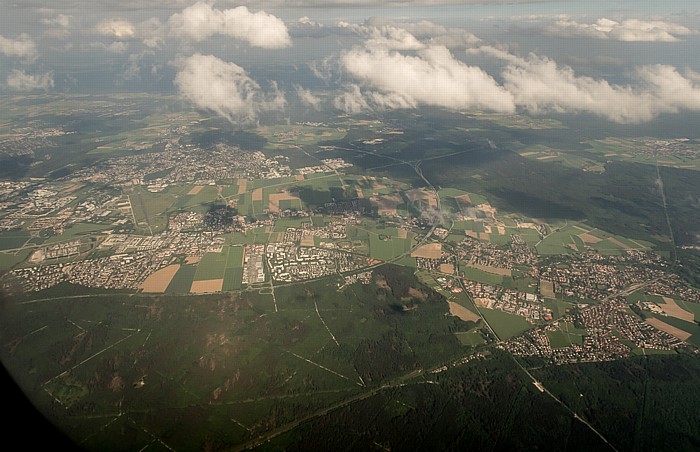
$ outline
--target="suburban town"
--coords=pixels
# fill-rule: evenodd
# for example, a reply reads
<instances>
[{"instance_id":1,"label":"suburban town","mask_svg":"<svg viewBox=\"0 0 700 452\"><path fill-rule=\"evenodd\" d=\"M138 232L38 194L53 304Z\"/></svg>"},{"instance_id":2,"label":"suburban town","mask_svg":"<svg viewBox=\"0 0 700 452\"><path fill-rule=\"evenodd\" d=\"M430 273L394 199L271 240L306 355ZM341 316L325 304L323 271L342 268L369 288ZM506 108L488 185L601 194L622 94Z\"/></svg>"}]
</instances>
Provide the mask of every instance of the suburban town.
<instances>
[{"instance_id":1,"label":"suburban town","mask_svg":"<svg viewBox=\"0 0 700 452\"><path fill-rule=\"evenodd\" d=\"M570 253L538 254L538 245L560 230L528 217L503 217L493 206L468 193L453 196L457 209L451 221L425 212L439 207L437 192L393 186L390 180L363 176L353 181L340 173L353 166L341 158L325 158L312 165L290 164L289 157L279 154L269 158L261 151L243 151L235 146L219 145L205 150L165 138L160 152L105 159L55 181L38 179L0 185L0 230L12 231L26 224L27 237L12 253L26 255L26 260L1 276L2 289L13 294L40 292L65 282L88 287L154 293L177 290L197 294L257 289L339 276L338 290L372 281L372 269L386 262L402 262L434 275L446 293L466 295L468 317L491 329L483 313L496 312L526 321L530 327L520 334L498 339L499 345L517 356L538 356L557 364L584 361L602 361L628 355L635 349L675 350L686 345L689 334L656 317L671 315L693 320L676 302L700 303L700 292L668 271L668 260L647 249L636 249L610 236L609 241L622 249L616 253L600 253L592 246L604 239L579 226L574 226L586 246ZM295 185L317 180L327 184L335 178L345 191L354 190L355 197L309 202ZM280 141L304 138L299 133L276 133ZM165 200L174 206L164 214L155 210ZM204 211L200 206L213 201L217 204ZM504 282L522 280L517 288ZM366 184L349 189L345 183ZM566 311L556 309L556 302L566 306ZM407 210L397 208L405 201Z\"/></svg>"}]
</instances>

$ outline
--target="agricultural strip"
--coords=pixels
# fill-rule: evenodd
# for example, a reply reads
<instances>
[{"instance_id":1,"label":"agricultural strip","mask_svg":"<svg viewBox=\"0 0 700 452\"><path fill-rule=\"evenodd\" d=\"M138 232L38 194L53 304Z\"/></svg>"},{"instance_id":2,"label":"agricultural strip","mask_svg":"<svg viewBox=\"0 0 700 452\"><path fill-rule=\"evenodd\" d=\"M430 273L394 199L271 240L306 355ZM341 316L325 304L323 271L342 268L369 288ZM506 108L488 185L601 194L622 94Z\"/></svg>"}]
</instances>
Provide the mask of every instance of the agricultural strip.
<instances>
[{"instance_id":1,"label":"agricultural strip","mask_svg":"<svg viewBox=\"0 0 700 452\"><path fill-rule=\"evenodd\" d=\"M213 279L211 280L197 280L193 281L190 289L190 293L197 294L202 294L218 292L222 290L224 282L224 279Z\"/></svg>"},{"instance_id":2,"label":"agricultural strip","mask_svg":"<svg viewBox=\"0 0 700 452\"><path fill-rule=\"evenodd\" d=\"M159 270L148 276L141 286L144 292L151 293L165 293L173 278L180 268L180 264L173 264Z\"/></svg>"},{"instance_id":3,"label":"agricultural strip","mask_svg":"<svg viewBox=\"0 0 700 452\"><path fill-rule=\"evenodd\" d=\"M448 301L449 306L450 314L459 318L462 320L476 322L481 318L476 314L472 312L472 311L457 303L456 302Z\"/></svg>"},{"instance_id":4,"label":"agricultural strip","mask_svg":"<svg viewBox=\"0 0 700 452\"><path fill-rule=\"evenodd\" d=\"M693 313L686 310L680 307L672 298L666 297L662 297L664 301L664 304L659 304L659 306L667 315L686 321L693 323L695 316Z\"/></svg>"},{"instance_id":5,"label":"agricultural strip","mask_svg":"<svg viewBox=\"0 0 700 452\"><path fill-rule=\"evenodd\" d=\"M429 243L419 247L411 253L411 257L415 257L431 259L439 259L441 254L442 248L441 243Z\"/></svg>"},{"instance_id":6,"label":"agricultural strip","mask_svg":"<svg viewBox=\"0 0 700 452\"><path fill-rule=\"evenodd\" d=\"M675 327L655 318L649 318L645 321L654 327L660 330L670 334L675 337L685 342L692 334Z\"/></svg>"}]
</instances>

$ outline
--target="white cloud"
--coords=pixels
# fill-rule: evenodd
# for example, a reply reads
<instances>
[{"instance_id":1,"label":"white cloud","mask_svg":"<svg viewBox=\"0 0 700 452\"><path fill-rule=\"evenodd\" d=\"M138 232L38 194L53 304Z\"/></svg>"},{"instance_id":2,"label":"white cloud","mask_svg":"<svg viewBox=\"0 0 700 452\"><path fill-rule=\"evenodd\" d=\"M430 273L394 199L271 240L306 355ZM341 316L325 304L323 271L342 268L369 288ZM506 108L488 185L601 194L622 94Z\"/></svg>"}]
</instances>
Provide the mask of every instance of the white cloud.
<instances>
[{"instance_id":1,"label":"white cloud","mask_svg":"<svg viewBox=\"0 0 700 452\"><path fill-rule=\"evenodd\" d=\"M363 95L359 86L354 84L347 87L345 92L335 97L333 101L333 104L336 109L341 110L347 113L352 114L367 110L371 110L371 107Z\"/></svg>"},{"instance_id":2,"label":"white cloud","mask_svg":"<svg viewBox=\"0 0 700 452\"><path fill-rule=\"evenodd\" d=\"M107 44L100 42L95 42L89 45L92 48L99 49L110 53L121 54L125 52L128 47L128 43L120 41L116 41L109 44Z\"/></svg>"},{"instance_id":3,"label":"white cloud","mask_svg":"<svg viewBox=\"0 0 700 452\"><path fill-rule=\"evenodd\" d=\"M0 54L12 57L19 57L28 61L33 61L37 56L37 51L35 42L26 34L22 34L16 39L12 39L6 38L0 35Z\"/></svg>"},{"instance_id":4,"label":"white cloud","mask_svg":"<svg viewBox=\"0 0 700 452\"><path fill-rule=\"evenodd\" d=\"M283 21L275 16L262 11L254 13L250 12L247 7L243 6L225 10L218 10L203 2L199 2L173 15L167 20L172 34L197 41L201 41L215 35L223 35L247 42L252 46L273 49L289 47L291 43L287 28Z\"/></svg>"},{"instance_id":5,"label":"white cloud","mask_svg":"<svg viewBox=\"0 0 700 452\"><path fill-rule=\"evenodd\" d=\"M593 24L579 23L568 18L563 18L545 28L545 34L570 37L584 37L629 42L675 42L680 40L680 36L692 34L691 30L684 26L670 22L658 21L644 21L636 19L628 19L620 22L603 17Z\"/></svg>"},{"instance_id":6,"label":"white cloud","mask_svg":"<svg viewBox=\"0 0 700 452\"><path fill-rule=\"evenodd\" d=\"M295 91L298 98L303 105L306 105L311 107L320 112L321 108L322 100L311 92L311 91L302 87L303 86L295 85L294 86Z\"/></svg>"},{"instance_id":7,"label":"white cloud","mask_svg":"<svg viewBox=\"0 0 700 452\"><path fill-rule=\"evenodd\" d=\"M23 71L17 70L12 70L8 75L6 81L6 87L11 90L16 91L25 91L42 90L46 91L54 86L53 73L51 72L40 74L29 74Z\"/></svg>"},{"instance_id":8,"label":"white cloud","mask_svg":"<svg viewBox=\"0 0 700 452\"><path fill-rule=\"evenodd\" d=\"M45 18L41 20L42 24L60 28L67 29L71 27L73 16L64 14L59 14L53 18Z\"/></svg>"},{"instance_id":9,"label":"white cloud","mask_svg":"<svg viewBox=\"0 0 700 452\"><path fill-rule=\"evenodd\" d=\"M397 24L397 25L425 42L429 45L441 45L452 49L457 48L468 48L482 41L471 33L464 29L458 28L447 27L423 20L423 21Z\"/></svg>"},{"instance_id":10,"label":"white cloud","mask_svg":"<svg viewBox=\"0 0 700 452\"><path fill-rule=\"evenodd\" d=\"M118 38L132 38L135 34L135 28L132 23L124 19L115 18L111 19L107 19L102 21L96 26L96 30L101 34L107 36L112 36Z\"/></svg>"},{"instance_id":11,"label":"white cloud","mask_svg":"<svg viewBox=\"0 0 700 452\"><path fill-rule=\"evenodd\" d=\"M585 112L604 117L619 123L636 123L648 121L663 113L675 113L681 110L700 110L700 87L697 82L683 76L673 67L665 65L644 66L637 69L633 76L637 85L620 85L610 84L607 80L576 75L570 67L560 67L552 60L532 55L526 59L512 59L503 72L504 86L513 95L516 105L532 113L557 112Z\"/></svg>"},{"instance_id":12,"label":"white cloud","mask_svg":"<svg viewBox=\"0 0 700 452\"><path fill-rule=\"evenodd\" d=\"M426 46L419 41L410 33L404 29L389 25L367 25L353 24L342 21L337 24L338 29L350 32L359 36L366 38L365 46L370 47L376 47L399 50L416 50L424 48Z\"/></svg>"},{"instance_id":13,"label":"white cloud","mask_svg":"<svg viewBox=\"0 0 700 452\"><path fill-rule=\"evenodd\" d=\"M286 103L283 94L274 83L269 92L264 93L256 82L247 75L244 69L233 63L228 63L211 55L196 54L183 60L174 82L183 98L191 102L198 107L212 111L226 118L235 124L256 122L258 113L265 111L282 110Z\"/></svg>"},{"instance_id":14,"label":"white cloud","mask_svg":"<svg viewBox=\"0 0 700 452\"><path fill-rule=\"evenodd\" d=\"M514 111L513 97L489 75L480 68L467 65L458 60L444 46L431 46L417 52L415 56L380 48L355 48L341 55L341 65L347 73L380 93L383 97L373 96L375 102L380 101L386 105L400 105L405 106L430 105L456 109L477 109L506 112Z\"/></svg>"},{"instance_id":15,"label":"white cloud","mask_svg":"<svg viewBox=\"0 0 700 452\"><path fill-rule=\"evenodd\" d=\"M154 17L141 22L137 27L137 34L142 40L144 45L149 48L160 48L165 43L166 27L159 19Z\"/></svg>"}]
</instances>

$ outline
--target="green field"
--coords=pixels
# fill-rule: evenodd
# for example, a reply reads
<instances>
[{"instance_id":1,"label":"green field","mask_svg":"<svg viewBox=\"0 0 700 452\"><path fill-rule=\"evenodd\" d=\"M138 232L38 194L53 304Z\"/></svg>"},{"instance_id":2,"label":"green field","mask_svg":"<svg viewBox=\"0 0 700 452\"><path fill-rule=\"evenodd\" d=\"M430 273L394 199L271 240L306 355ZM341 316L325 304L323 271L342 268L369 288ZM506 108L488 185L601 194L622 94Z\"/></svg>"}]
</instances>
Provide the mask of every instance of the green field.
<instances>
[{"instance_id":1,"label":"green field","mask_svg":"<svg viewBox=\"0 0 700 452\"><path fill-rule=\"evenodd\" d=\"M24 230L20 230L18 231L12 231L4 232L0 233L0 250L4 250L11 249L21 248L30 237L28 231Z\"/></svg>"},{"instance_id":2,"label":"green field","mask_svg":"<svg viewBox=\"0 0 700 452\"><path fill-rule=\"evenodd\" d=\"M225 270L227 267L227 254L223 252L221 253L207 252L202 258L198 264L196 273L194 277L195 281L219 279L223 279Z\"/></svg>"},{"instance_id":3,"label":"green field","mask_svg":"<svg viewBox=\"0 0 700 452\"><path fill-rule=\"evenodd\" d=\"M197 271L197 267L193 265L181 265L177 272L166 289L166 293L171 294L178 294L189 293L194 278Z\"/></svg>"},{"instance_id":4,"label":"green field","mask_svg":"<svg viewBox=\"0 0 700 452\"><path fill-rule=\"evenodd\" d=\"M289 227L296 228L301 228L303 224L307 224L310 222L309 218L283 218L276 221L273 230L275 232L285 232Z\"/></svg>"},{"instance_id":5,"label":"green field","mask_svg":"<svg viewBox=\"0 0 700 452\"><path fill-rule=\"evenodd\" d=\"M226 254L226 261L225 265L223 291L240 290L242 287L243 267L243 260L244 248L241 246L228 246L224 248L224 254Z\"/></svg>"},{"instance_id":6,"label":"green field","mask_svg":"<svg viewBox=\"0 0 700 452\"><path fill-rule=\"evenodd\" d=\"M275 148L274 143L302 145L314 145L322 141L326 141L342 139L346 133L337 131L336 129L324 127L318 127L302 125L273 125L256 129L256 133L266 138L269 142L268 147Z\"/></svg>"},{"instance_id":7,"label":"green field","mask_svg":"<svg viewBox=\"0 0 700 452\"><path fill-rule=\"evenodd\" d=\"M369 252L371 258L383 261L388 261L410 250L412 242L411 238L402 239L395 237L385 236L389 239L384 240L379 238L379 235L375 234L370 234L369 239L370 239Z\"/></svg>"},{"instance_id":8,"label":"green field","mask_svg":"<svg viewBox=\"0 0 700 452\"><path fill-rule=\"evenodd\" d=\"M676 302L679 306L688 311L693 313L695 322L700 322L700 304L696 303L687 302L683 300L676 300Z\"/></svg>"},{"instance_id":9,"label":"green field","mask_svg":"<svg viewBox=\"0 0 700 452\"><path fill-rule=\"evenodd\" d=\"M574 304L569 302L558 300L548 300L545 302L545 306L552 310L552 313L555 319L557 319L563 316L568 314L567 309L570 311L574 308Z\"/></svg>"},{"instance_id":10,"label":"green field","mask_svg":"<svg viewBox=\"0 0 700 452\"><path fill-rule=\"evenodd\" d=\"M454 332L455 335L462 345L469 346L474 346L484 344L485 342L483 338L478 330L475 330L467 332Z\"/></svg>"},{"instance_id":11,"label":"green field","mask_svg":"<svg viewBox=\"0 0 700 452\"><path fill-rule=\"evenodd\" d=\"M555 349L566 348L575 345L581 346L583 343L583 337L580 333L569 332L562 330L557 331L547 331L546 334L550 342L552 348Z\"/></svg>"},{"instance_id":12,"label":"green field","mask_svg":"<svg viewBox=\"0 0 700 452\"><path fill-rule=\"evenodd\" d=\"M58 235L52 236L45 240L43 244L48 244L70 240L78 237L91 235L96 232L103 231L112 228L112 225L91 223L77 223L66 228L62 234Z\"/></svg>"},{"instance_id":13,"label":"green field","mask_svg":"<svg viewBox=\"0 0 700 452\"><path fill-rule=\"evenodd\" d=\"M470 280L479 282L491 285L499 285L503 284L504 277L500 275L493 274L482 270L467 266L466 263L460 263L460 271L464 274L464 278Z\"/></svg>"},{"instance_id":14,"label":"green field","mask_svg":"<svg viewBox=\"0 0 700 452\"><path fill-rule=\"evenodd\" d=\"M136 225L141 231L149 233L156 233L164 231L167 227L168 219L167 212L178 203L185 202L187 197L182 197L181 194L174 191L167 191L160 193L151 193L140 187L136 187L129 195L133 215L136 220Z\"/></svg>"},{"instance_id":15,"label":"green field","mask_svg":"<svg viewBox=\"0 0 700 452\"><path fill-rule=\"evenodd\" d=\"M504 312L499 310L482 309L480 311L487 322L495 331L501 340L505 340L522 332L535 327L527 321L524 317Z\"/></svg>"},{"instance_id":16,"label":"green field","mask_svg":"<svg viewBox=\"0 0 700 452\"><path fill-rule=\"evenodd\" d=\"M29 257L29 256L33 251L33 249L25 249L12 253L0 253L0 271L4 270L8 270L14 266L22 262Z\"/></svg>"}]
</instances>

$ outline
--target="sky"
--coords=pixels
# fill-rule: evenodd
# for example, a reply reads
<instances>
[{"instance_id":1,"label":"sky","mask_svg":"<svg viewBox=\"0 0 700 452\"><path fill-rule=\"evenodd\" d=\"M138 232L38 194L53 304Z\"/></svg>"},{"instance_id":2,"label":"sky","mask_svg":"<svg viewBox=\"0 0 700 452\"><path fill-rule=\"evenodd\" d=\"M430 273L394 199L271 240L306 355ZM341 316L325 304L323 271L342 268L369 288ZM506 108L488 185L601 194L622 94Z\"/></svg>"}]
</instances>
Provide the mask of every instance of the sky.
<instances>
[{"instance_id":1,"label":"sky","mask_svg":"<svg viewBox=\"0 0 700 452\"><path fill-rule=\"evenodd\" d=\"M284 111L295 105L311 110L353 113L433 106L458 111L486 111L502 113L591 115L616 124L642 124L660 117L700 111L700 2L684 0L654 1L559 1L341 0L254 0L250 1L134 0L119 1L97 0L7 0L0 5L0 94L147 92L179 96L184 102L240 125L254 123L267 112Z\"/></svg>"}]
</instances>

